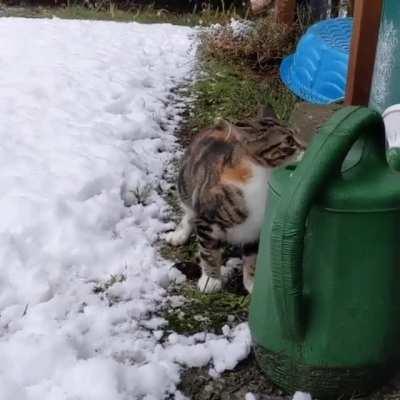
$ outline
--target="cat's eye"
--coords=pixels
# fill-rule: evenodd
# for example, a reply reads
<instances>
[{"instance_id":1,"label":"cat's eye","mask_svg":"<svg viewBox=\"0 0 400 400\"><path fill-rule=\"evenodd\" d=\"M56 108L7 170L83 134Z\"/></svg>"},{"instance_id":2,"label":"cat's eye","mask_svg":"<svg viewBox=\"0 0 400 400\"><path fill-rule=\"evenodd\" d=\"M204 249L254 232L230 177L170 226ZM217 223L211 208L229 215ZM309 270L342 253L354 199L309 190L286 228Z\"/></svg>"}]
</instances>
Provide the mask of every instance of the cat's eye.
<instances>
[{"instance_id":1,"label":"cat's eye","mask_svg":"<svg viewBox=\"0 0 400 400\"><path fill-rule=\"evenodd\" d=\"M288 136L286 140L289 145L295 145L295 141L293 137L292 136Z\"/></svg>"},{"instance_id":2,"label":"cat's eye","mask_svg":"<svg viewBox=\"0 0 400 400\"><path fill-rule=\"evenodd\" d=\"M281 150L275 150L270 154L270 158L273 159L279 158L283 155L282 154Z\"/></svg>"}]
</instances>

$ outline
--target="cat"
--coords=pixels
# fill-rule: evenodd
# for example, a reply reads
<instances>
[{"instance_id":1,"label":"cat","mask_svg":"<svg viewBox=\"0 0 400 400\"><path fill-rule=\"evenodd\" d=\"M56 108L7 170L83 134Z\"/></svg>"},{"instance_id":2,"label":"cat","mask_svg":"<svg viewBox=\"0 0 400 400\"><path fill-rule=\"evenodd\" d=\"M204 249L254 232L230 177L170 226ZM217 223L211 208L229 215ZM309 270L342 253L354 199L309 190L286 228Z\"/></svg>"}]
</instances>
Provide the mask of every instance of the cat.
<instances>
[{"instance_id":1,"label":"cat","mask_svg":"<svg viewBox=\"0 0 400 400\"><path fill-rule=\"evenodd\" d=\"M202 274L198 282L199 291L209 293L219 291L222 287L221 274L222 250L224 242L242 247L243 257L243 284L247 291L251 294L254 280L256 258L258 250L258 241L266 205L267 185L272 169L293 162L304 147L296 137L296 131L288 127L273 116L265 116L253 121L246 121L235 124L223 119L218 119L213 126L200 132L193 140L184 154L178 178L178 191L184 215L176 230L167 234L165 240L173 246L184 244L194 230L199 244L199 255Z\"/></svg>"}]
</instances>

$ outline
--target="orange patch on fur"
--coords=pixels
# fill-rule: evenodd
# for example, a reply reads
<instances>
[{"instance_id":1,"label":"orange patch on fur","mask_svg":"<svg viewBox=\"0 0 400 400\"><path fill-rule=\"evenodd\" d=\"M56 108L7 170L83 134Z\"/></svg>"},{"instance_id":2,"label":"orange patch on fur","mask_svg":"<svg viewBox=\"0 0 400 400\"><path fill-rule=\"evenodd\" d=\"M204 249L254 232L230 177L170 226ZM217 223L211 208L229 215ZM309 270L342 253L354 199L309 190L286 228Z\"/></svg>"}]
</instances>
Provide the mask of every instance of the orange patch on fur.
<instances>
[{"instance_id":1,"label":"orange patch on fur","mask_svg":"<svg viewBox=\"0 0 400 400\"><path fill-rule=\"evenodd\" d=\"M233 167L234 168L225 167L222 172L221 177L221 181L225 181L241 183L245 183L253 176L250 165L247 163L242 161L238 165Z\"/></svg>"}]
</instances>

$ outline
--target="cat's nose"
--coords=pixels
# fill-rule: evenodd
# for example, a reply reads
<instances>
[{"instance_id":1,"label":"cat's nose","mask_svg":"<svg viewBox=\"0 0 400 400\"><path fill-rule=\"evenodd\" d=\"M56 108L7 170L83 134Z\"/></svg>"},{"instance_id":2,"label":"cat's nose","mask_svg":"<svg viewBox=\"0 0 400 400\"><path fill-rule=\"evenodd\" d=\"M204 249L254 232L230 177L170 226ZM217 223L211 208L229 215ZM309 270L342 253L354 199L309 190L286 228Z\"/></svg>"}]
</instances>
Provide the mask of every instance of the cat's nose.
<instances>
[{"instance_id":1,"label":"cat's nose","mask_svg":"<svg viewBox=\"0 0 400 400\"><path fill-rule=\"evenodd\" d=\"M283 149L285 155L288 156L289 156L295 153L296 152L296 148L290 147Z\"/></svg>"}]
</instances>

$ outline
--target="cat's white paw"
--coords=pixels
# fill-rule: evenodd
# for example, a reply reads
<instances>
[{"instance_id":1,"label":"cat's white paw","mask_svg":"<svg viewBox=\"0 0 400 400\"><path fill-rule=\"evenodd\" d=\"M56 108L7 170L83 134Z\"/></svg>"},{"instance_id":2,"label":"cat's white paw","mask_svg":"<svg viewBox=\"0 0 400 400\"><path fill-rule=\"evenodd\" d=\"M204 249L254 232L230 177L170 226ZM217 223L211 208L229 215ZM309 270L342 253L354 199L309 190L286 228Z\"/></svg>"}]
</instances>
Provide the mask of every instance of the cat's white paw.
<instances>
[{"instance_id":1,"label":"cat's white paw","mask_svg":"<svg viewBox=\"0 0 400 400\"><path fill-rule=\"evenodd\" d=\"M251 294L254 286L254 278L251 278L247 276L244 273L243 278L243 284L246 290Z\"/></svg>"},{"instance_id":2,"label":"cat's white paw","mask_svg":"<svg viewBox=\"0 0 400 400\"><path fill-rule=\"evenodd\" d=\"M220 291L222 287L222 283L221 279L213 278L203 274L199 280L198 283L198 288L201 292L206 293L212 293Z\"/></svg>"},{"instance_id":3,"label":"cat's white paw","mask_svg":"<svg viewBox=\"0 0 400 400\"><path fill-rule=\"evenodd\" d=\"M254 255L245 256L243 260L244 264L243 265L243 284L246 290L251 294L254 286L255 275L256 265L256 261L257 257L256 254L252 254Z\"/></svg>"},{"instance_id":4,"label":"cat's white paw","mask_svg":"<svg viewBox=\"0 0 400 400\"><path fill-rule=\"evenodd\" d=\"M166 242L173 246L178 246L184 244L188 239L190 235L190 231L188 234L187 230L181 229L177 229L176 231L170 232L165 235L165 238Z\"/></svg>"}]
</instances>

